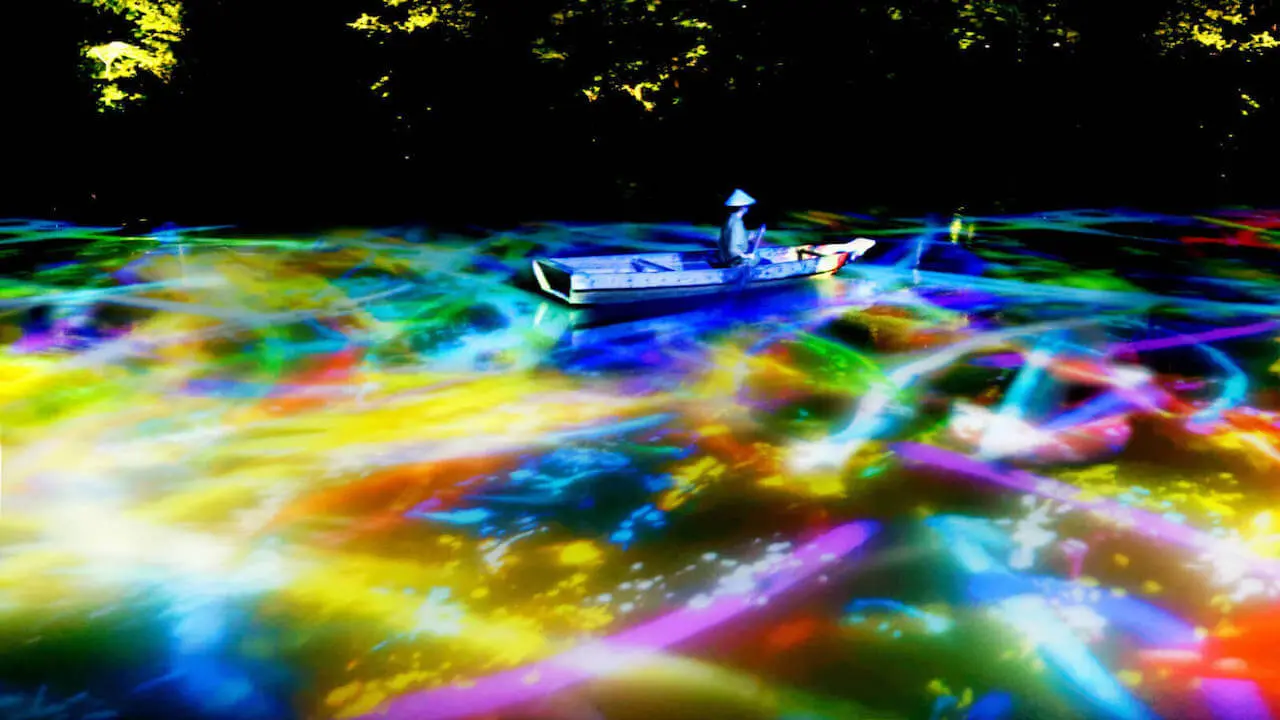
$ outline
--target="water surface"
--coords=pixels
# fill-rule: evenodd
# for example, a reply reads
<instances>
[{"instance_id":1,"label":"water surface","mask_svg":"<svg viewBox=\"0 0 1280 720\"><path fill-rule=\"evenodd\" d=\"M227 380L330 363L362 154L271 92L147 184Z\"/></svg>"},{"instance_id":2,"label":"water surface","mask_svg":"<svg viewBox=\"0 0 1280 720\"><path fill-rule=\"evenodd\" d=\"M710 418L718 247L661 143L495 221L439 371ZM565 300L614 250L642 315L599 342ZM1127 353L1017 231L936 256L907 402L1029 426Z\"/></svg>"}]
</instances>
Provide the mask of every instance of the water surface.
<instances>
[{"instance_id":1,"label":"water surface","mask_svg":"<svg viewBox=\"0 0 1280 720\"><path fill-rule=\"evenodd\" d=\"M1083 211L933 221L805 214L771 239L781 244L877 238L873 253L835 277L787 290L602 314L573 310L535 292L527 268L532 257L708 248L714 227L544 224L463 236L405 227L266 237L230 228L159 228L143 234L36 221L0 222L0 378L4 484L0 514L0 705L13 717L245 718L334 717L768 718L1237 717L1275 711L1274 604L1280 547L1272 512L1280 444L1276 213L1237 210L1198 218Z\"/></svg>"}]
</instances>

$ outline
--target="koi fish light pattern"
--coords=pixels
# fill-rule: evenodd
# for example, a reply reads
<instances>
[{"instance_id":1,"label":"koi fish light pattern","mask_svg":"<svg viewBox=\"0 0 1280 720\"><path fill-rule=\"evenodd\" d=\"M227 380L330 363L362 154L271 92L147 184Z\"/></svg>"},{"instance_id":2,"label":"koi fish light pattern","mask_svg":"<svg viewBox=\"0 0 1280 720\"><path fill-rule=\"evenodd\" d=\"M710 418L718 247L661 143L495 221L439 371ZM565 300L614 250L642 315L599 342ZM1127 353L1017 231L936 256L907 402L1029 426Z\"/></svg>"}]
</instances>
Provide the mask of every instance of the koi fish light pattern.
<instances>
[{"instance_id":1,"label":"koi fish light pattern","mask_svg":"<svg viewBox=\"0 0 1280 720\"><path fill-rule=\"evenodd\" d=\"M1081 211L931 222L815 213L795 216L772 240L786 245L873 236L877 250L834 277L799 287L628 313L573 310L536 294L526 271L532 257L708 248L717 230L706 227L542 224L462 238L410 228L267 237L225 228L158 228L144 234L27 221L0 223L7 275L0 281L0 418L4 449L0 512L0 707L24 718L522 718L727 717L762 718L1273 717L1280 709L1273 648L1280 559L1274 479L1280 455L1280 314L1275 213L1245 211L1190 218Z\"/></svg>"}]
</instances>

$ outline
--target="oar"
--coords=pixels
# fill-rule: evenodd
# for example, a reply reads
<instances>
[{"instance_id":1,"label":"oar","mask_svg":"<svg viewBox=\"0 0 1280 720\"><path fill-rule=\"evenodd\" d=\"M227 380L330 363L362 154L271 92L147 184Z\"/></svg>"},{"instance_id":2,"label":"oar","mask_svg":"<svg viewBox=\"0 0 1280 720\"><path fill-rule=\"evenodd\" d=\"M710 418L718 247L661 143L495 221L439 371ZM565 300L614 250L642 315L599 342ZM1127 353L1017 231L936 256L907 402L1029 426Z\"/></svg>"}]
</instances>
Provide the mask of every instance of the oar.
<instances>
[{"instance_id":1,"label":"oar","mask_svg":"<svg viewBox=\"0 0 1280 720\"><path fill-rule=\"evenodd\" d=\"M746 264L741 267L740 277L737 290L741 292L749 281L752 270L755 265L755 259L754 255L761 242L765 234L766 226L762 224L757 231L747 254L752 259Z\"/></svg>"},{"instance_id":2,"label":"oar","mask_svg":"<svg viewBox=\"0 0 1280 720\"><path fill-rule=\"evenodd\" d=\"M762 241L766 230L766 225L762 224L755 234L755 237L748 251L748 255L753 255Z\"/></svg>"}]
</instances>

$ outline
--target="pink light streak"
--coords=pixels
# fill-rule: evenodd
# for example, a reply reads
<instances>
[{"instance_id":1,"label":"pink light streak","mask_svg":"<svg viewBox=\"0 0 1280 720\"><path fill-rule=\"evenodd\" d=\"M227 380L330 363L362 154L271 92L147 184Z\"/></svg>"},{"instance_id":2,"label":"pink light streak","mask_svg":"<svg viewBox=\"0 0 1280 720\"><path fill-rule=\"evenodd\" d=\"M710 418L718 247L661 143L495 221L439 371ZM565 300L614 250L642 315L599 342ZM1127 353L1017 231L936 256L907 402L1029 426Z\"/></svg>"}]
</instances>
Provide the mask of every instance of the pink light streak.
<instances>
[{"instance_id":1,"label":"pink light streak","mask_svg":"<svg viewBox=\"0 0 1280 720\"><path fill-rule=\"evenodd\" d=\"M1118 354L1126 352L1144 352L1218 341L1261 334L1271 331L1280 330L1280 321L1267 321L1249 325L1217 329L1200 333L1139 341L1113 346L1108 350L1109 354Z\"/></svg>"},{"instance_id":2,"label":"pink light streak","mask_svg":"<svg viewBox=\"0 0 1280 720\"><path fill-rule=\"evenodd\" d=\"M702 608L685 607L609 638L593 642L542 662L480 678L466 686L453 685L410 694L392 701L386 709L364 717L394 720L444 720L473 716L532 701L589 679L625 670L657 652L685 641L763 604L764 600L775 598L863 545L879 529L876 523L868 521L845 524L829 531L778 563L778 569L756 579L763 590L753 595L720 596Z\"/></svg>"}]
</instances>

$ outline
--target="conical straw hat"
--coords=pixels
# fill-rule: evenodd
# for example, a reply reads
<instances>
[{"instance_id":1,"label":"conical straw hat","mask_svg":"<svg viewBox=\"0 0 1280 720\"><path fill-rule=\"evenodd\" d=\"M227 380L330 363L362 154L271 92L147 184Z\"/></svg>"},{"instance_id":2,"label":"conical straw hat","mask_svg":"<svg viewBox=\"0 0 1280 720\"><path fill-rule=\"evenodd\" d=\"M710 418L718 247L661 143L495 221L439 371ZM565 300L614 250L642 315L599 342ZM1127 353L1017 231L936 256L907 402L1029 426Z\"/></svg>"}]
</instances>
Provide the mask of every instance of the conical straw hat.
<instances>
[{"instance_id":1,"label":"conical straw hat","mask_svg":"<svg viewBox=\"0 0 1280 720\"><path fill-rule=\"evenodd\" d=\"M725 203L726 207L742 207L756 204L756 200L740 189L735 189L733 193Z\"/></svg>"}]
</instances>

